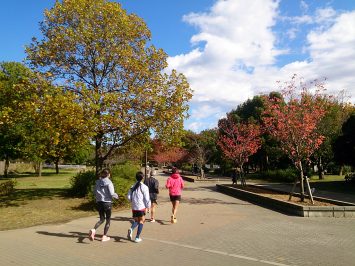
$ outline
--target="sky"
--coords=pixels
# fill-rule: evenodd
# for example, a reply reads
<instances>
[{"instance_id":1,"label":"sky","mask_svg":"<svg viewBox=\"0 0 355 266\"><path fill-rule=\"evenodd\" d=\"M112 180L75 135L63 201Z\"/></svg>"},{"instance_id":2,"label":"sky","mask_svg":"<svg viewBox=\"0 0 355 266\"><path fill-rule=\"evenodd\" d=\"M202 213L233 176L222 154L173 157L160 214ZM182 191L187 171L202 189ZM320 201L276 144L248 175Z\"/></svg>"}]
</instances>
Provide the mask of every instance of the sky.
<instances>
[{"instance_id":1,"label":"sky","mask_svg":"<svg viewBox=\"0 0 355 266\"><path fill-rule=\"evenodd\" d=\"M184 128L197 132L216 127L219 119L242 103L256 95L266 94L279 88L276 81L287 82L295 73L306 81L326 79L326 93L334 95L344 92L348 101L355 103L355 1L350 0L198 0L122 0L118 1L128 13L134 13L143 18L152 33L151 43L168 53L168 71L175 69L186 76L194 94L190 103L189 118L185 121ZM0 61L22 61L25 57L24 46L29 44L33 36L40 37L39 22L43 20L43 11L53 6L54 0L14 0L2 1L0 13L1 36L0 47Z\"/></svg>"}]
</instances>

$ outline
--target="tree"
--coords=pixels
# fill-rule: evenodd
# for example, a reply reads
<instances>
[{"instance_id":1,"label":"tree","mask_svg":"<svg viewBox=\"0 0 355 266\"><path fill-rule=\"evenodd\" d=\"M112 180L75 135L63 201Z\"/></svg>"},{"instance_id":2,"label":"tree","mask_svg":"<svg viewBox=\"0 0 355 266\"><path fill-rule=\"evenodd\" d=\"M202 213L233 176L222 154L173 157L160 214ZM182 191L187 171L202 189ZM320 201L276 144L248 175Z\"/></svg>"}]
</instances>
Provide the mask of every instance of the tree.
<instances>
[{"instance_id":1,"label":"tree","mask_svg":"<svg viewBox=\"0 0 355 266\"><path fill-rule=\"evenodd\" d=\"M180 147L169 147L163 144L160 140L154 139L153 142L153 151L152 156L153 160L157 162L158 164L173 163L177 163L184 159L186 157L187 153L187 152L184 148Z\"/></svg>"},{"instance_id":2,"label":"tree","mask_svg":"<svg viewBox=\"0 0 355 266\"><path fill-rule=\"evenodd\" d=\"M352 113L351 115L342 126L342 133L336 140L334 144L333 148L335 155L335 160L341 164L347 164L352 166L355 167L355 137L354 139L355 133L355 113Z\"/></svg>"},{"instance_id":3,"label":"tree","mask_svg":"<svg viewBox=\"0 0 355 266\"><path fill-rule=\"evenodd\" d=\"M0 158L6 159L5 160L4 176L7 177L9 165L11 159L16 159L21 157L21 146L24 135L22 126L16 123L16 117L18 117L20 109L18 108L18 104L26 99L22 97L22 95L13 87L17 84L28 78L31 74L30 70L22 64L17 62L2 62L0 65Z\"/></svg>"},{"instance_id":4,"label":"tree","mask_svg":"<svg viewBox=\"0 0 355 266\"><path fill-rule=\"evenodd\" d=\"M219 120L218 125L219 131L218 144L222 150L225 156L233 161L235 166L239 171L243 185L245 184L243 176L243 169L244 163L248 162L249 157L257 152L261 145L261 129L259 125L249 122L241 122L237 123L233 117L232 113L228 113L226 118Z\"/></svg>"},{"instance_id":5,"label":"tree","mask_svg":"<svg viewBox=\"0 0 355 266\"><path fill-rule=\"evenodd\" d=\"M282 101L279 97L265 98L265 110L263 120L265 128L280 144L283 151L292 161L299 172L299 176L301 187L301 199L304 200L304 172L302 162L309 161L310 157L319 147L325 138L317 130L319 123L326 113L322 93L324 89L324 84L317 81L308 85L301 81L297 85L297 77L295 74L290 81L285 83L285 86L282 91L285 101ZM315 91L312 95L309 86L315 86ZM297 93L300 91L299 96Z\"/></svg>"},{"instance_id":6,"label":"tree","mask_svg":"<svg viewBox=\"0 0 355 266\"><path fill-rule=\"evenodd\" d=\"M94 132L96 171L102 168L103 163L117 148L121 147L134 140L141 135L153 131L156 136L163 139L170 140L180 136L188 108L187 103L192 95L185 77L173 70L171 74L163 73L164 69L167 65L167 56L162 49L147 45L150 39L150 32L142 19L133 14L128 14L121 8L120 4L103 0L64 0L61 4L58 0L52 9L45 12L45 18L40 27L44 37L40 42L34 38L32 44L26 49L31 66L42 72L46 73L54 79L66 90L72 91L78 96L82 106L86 106L90 112L87 120L93 120L95 126L90 130Z\"/></svg>"},{"instance_id":7,"label":"tree","mask_svg":"<svg viewBox=\"0 0 355 266\"><path fill-rule=\"evenodd\" d=\"M332 149L332 145L335 141L341 134L341 128L344 122L349 118L351 111L351 106L338 97L330 98L325 96L324 100L324 104L326 108L326 113L319 123L318 132L325 137L323 142L317 151L316 150L313 156L316 162L317 166L319 179L324 179L324 172L327 166L330 162L334 160L334 153Z\"/></svg>"}]
</instances>

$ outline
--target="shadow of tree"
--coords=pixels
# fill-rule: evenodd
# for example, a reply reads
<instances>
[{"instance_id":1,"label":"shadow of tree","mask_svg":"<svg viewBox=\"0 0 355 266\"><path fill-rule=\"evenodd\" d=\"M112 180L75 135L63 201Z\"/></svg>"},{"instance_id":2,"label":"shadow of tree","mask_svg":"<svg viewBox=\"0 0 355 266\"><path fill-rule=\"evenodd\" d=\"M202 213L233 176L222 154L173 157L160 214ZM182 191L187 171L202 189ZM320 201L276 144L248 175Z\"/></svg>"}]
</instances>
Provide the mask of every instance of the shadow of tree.
<instances>
[{"instance_id":1,"label":"shadow of tree","mask_svg":"<svg viewBox=\"0 0 355 266\"><path fill-rule=\"evenodd\" d=\"M36 189L16 189L12 194L5 196L1 196L0 199L0 207L8 207L12 206L17 207L24 204L25 201L30 200L42 199L44 198L51 199L54 197L68 198L69 197L67 189L60 189L54 188L56 189L46 188L40 188Z\"/></svg>"},{"instance_id":2,"label":"shadow of tree","mask_svg":"<svg viewBox=\"0 0 355 266\"><path fill-rule=\"evenodd\" d=\"M222 204L239 205L253 205L249 203L245 203L229 202L220 200L213 198L183 198L181 202L183 203L194 204L194 205L197 204Z\"/></svg>"}]
</instances>

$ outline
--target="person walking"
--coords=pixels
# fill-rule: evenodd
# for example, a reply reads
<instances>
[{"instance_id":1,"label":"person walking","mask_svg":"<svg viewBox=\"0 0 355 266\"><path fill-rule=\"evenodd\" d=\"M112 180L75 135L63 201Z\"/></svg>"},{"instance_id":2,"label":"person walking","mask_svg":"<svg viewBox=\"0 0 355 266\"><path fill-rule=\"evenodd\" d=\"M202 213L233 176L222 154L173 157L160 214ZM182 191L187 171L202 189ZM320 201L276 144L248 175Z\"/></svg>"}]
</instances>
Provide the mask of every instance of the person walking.
<instances>
[{"instance_id":1,"label":"person walking","mask_svg":"<svg viewBox=\"0 0 355 266\"><path fill-rule=\"evenodd\" d=\"M107 236L110 225L111 214L112 208L112 198L118 199L118 195L115 193L113 184L110 178L110 174L109 170L105 169L101 173L99 179L95 182L94 192L96 200L97 209L100 217L99 221L95 224L94 228L89 231L89 238L92 242L95 238L96 230L106 219L106 221L104 229L104 233L101 240L103 242L109 241L111 237Z\"/></svg>"},{"instance_id":2,"label":"person walking","mask_svg":"<svg viewBox=\"0 0 355 266\"><path fill-rule=\"evenodd\" d=\"M136 236L134 242L138 243L142 241L141 234L143 229L143 225L145 221L145 212L151 205L149 193L149 188L143 183L144 175L142 172L136 172L136 178L137 182L129 190L127 196L128 200L131 202L132 214L134 221L131 227L128 231L127 238L132 241L133 230L138 227Z\"/></svg>"},{"instance_id":3,"label":"person walking","mask_svg":"<svg viewBox=\"0 0 355 266\"><path fill-rule=\"evenodd\" d=\"M166 188L170 190L169 191L170 200L172 203L172 208L171 223L177 223L177 219L176 215L179 204L181 200L181 194L182 190L184 187L184 183L182 178L179 173L177 168L173 166L171 176L167 179L166 184Z\"/></svg>"},{"instance_id":4,"label":"person walking","mask_svg":"<svg viewBox=\"0 0 355 266\"><path fill-rule=\"evenodd\" d=\"M152 169L150 173L150 177L145 179L144 182L144 184L148 187L149 191L150 199L151 203L150 210L150 222L155 222L155 213L157 202L157 194L159 194L159 183L157 179L153 177L156 175L156 171Z\"/></svg>"}]
</instances>

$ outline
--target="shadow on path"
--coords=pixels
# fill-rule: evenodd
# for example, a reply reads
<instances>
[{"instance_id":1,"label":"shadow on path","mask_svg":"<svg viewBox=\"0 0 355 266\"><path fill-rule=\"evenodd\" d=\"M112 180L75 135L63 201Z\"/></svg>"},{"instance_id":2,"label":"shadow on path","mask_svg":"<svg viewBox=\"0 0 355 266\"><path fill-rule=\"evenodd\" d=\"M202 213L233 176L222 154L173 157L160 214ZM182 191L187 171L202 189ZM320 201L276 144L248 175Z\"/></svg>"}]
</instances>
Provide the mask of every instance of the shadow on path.
<instances>
[{"instance_id":1,"label":"shadow on path","mask_svg":"<svg viewBox=\"0 0 355 266\"><path fill-rule=\"evenodd\" d=\"M82 244L89 244L89 242L84 242L85 238L89 240L88 235L88 233L77 232L61 233L56 233L44 231L37 231L38 234L50 236L70 238L77 238L77 243ZM127 243L126 242L121 240L127 240L126 238L117 236L111 236L111 239L114 239L115 242ZM98 236L101 238L102 235L97 235L95 238L96 241L100 241L97 236Z\"/></svg>"}]
</instances>

